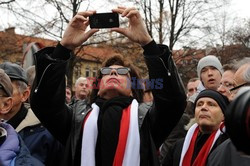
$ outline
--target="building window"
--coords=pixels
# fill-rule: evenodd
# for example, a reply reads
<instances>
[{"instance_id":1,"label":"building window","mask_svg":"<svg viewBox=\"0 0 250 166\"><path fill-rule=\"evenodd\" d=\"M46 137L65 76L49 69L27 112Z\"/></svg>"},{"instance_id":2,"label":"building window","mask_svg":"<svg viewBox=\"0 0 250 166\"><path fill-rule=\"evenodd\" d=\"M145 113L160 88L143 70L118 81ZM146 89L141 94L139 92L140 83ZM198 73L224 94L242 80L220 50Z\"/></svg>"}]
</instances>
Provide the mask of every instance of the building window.
<instances>
[{"instance_id":1,"label":"building window","mask_svg":"<svg viewBox=\"0 0 250 166\"><path fill-rule=\"evenodd\" d=\"M97 76L97 69L96 67L93 69L92 76L95 77Z\"/></svg>"},{"instance_id":2,"label":"building window","mask_svg":"<svg viewBox=\"0 0 250 166\"><path fill-rule=\"evenodd\" d=\"M85 72L85 77L89 77L90 75L90 68L88 67L86 67Z\"/></svg>"},{"instance_id":3,"label":"building window","mask_svg":"<svg viewBox=\"0 0 250 166\"><path fill-rule=\"evenodd\" d=\"M79 63L78 62L75 66L75 77L78 78L81 76L81 64Z\"/></svg>"}]
</instances>

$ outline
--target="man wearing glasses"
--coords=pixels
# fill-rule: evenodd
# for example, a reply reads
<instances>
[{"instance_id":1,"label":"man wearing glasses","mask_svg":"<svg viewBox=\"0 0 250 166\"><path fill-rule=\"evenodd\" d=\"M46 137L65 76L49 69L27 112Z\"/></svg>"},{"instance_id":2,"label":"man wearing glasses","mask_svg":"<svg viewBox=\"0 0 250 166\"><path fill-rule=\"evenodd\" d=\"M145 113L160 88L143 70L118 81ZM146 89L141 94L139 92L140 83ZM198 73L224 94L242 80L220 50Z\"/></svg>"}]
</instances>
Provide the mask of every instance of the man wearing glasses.
<instances>
[{"instance_id":1,"label":"man wearing glasses","mask_svg":"<svg viewBox=\"0 0 250 166\"><path fill-rule=\"evenodd\" d=\"M232 97L230 90L230 89L234 87L234 79L233 81L234 75L237 69L236 68L233 64L226 64L224 65L223 66L224 73L222 75L221 82L220 80L220 85L217 90L218 91L225 96L231 101L232 100L231 95Z\"/></svg>"}]
</instances>

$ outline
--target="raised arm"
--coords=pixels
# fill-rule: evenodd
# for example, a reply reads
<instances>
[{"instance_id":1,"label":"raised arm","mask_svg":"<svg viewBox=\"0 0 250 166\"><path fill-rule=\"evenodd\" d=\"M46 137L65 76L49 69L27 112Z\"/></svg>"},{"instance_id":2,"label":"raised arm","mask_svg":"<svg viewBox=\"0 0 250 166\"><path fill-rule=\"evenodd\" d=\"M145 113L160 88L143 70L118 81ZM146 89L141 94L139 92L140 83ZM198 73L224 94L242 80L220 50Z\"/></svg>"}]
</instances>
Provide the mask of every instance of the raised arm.
<instances>
[{"instance_id":1,"label":"raised arm","mask_svg":"<svg viewBox=\"0 0 250 166\"><path fill-rule=\"evenodd\" d=\"M95 33L99 29L93 29L86 31L87 27L89 24L88 17L96 11L87 11L85 12L81 12L76 14L69 23L67 28L60 43L55 48L51 47L41 50L35 54L36 70L36 77L33 85L31 97L31 106L36 115L40 120L52 134L64 144L65 144L70 132L72 125L72 110L69 109L65 103L65 77L66 73L67 63L70 58L70 52L75 48L79 46Z\"/></svg>"},{"instance_id":2,"label":"raised arm","mask_svg":"<svg viewBox=\"0 0 250 166\"><path fill-rule=\"evenodd\" d=\"M117 9L113 9L113 12L117 12L123 17L127 17L129 21L129 26L124 28L113 28L112 30L120 33L126 36L131 40L138 43L143 47L144 51L145 59L147 66L149 70L149 75L150 81L158 81L158 86L154 86L152 90L154 98L154 106L152 110L148 113L149 118L152 136L157 148L162 144L165 139L170 133L177 123L182 115L186 105L186 97L183 85L174 62L171 56L171 53L168 47L163 45L157 45L150 36L147 30L144 22L139 12L136 8L130 8L118 7Z\"/></svg>"}]
</instances>

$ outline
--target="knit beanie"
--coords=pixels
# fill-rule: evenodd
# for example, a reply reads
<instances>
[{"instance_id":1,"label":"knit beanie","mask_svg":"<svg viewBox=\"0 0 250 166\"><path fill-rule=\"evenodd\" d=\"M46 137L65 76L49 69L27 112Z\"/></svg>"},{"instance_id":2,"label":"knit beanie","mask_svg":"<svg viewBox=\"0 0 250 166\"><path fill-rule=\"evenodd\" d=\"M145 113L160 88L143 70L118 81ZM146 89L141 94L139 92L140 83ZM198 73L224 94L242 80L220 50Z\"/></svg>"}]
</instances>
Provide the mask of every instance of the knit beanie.
<instances>
[{"instance_id":1,"label":"knit beanie","mask_svg":"<svg viewBox=\"0 0 250 166\"><path fill-rule=\"evenodd\" d=\"M218 92L214 90L208 89L205 90L201 91L197 97L194 104L194 107L196 107L196 104L199 99L204 97L208 97L213 99L217 102L221 109L224 114L226 110L228 105L229 105L229 101L227 97Z\"/></svg>"},{"instance_id":2,"label":"knit beanie","mask_svg":"<svg viewBox=\"0 0 250 166\"><path fill-rule=\"evenodd\" d=\"M206 56L200 59L198 63L197 70L197 74L200 79L200 77L201 71L204 67L211 66L215 67L221 74L222 76L223 72L222 66L219 60L216 56L212 55L207 55L209 56Z\"/></svg>"}]
</instances>

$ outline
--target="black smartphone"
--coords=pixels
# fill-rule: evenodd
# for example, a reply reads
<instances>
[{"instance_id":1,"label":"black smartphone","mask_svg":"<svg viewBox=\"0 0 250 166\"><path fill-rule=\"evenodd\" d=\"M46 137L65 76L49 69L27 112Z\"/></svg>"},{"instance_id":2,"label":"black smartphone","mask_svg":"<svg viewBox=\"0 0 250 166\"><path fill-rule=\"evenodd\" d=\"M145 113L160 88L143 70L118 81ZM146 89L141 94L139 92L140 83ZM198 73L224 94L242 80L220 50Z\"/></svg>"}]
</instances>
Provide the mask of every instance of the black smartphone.
<instances>
[{"instance_id":1,"label":"black smartphone","mask_svg":"<svg viewBox=\"0 0 250 166\"><path fill-rule=\"evenodd\" d=\"M119 17L118 13L97 13L95 14L94 14L89 17L90 27L91 28L106 28L119 27Z\"/></svg>"}]
</instances>

